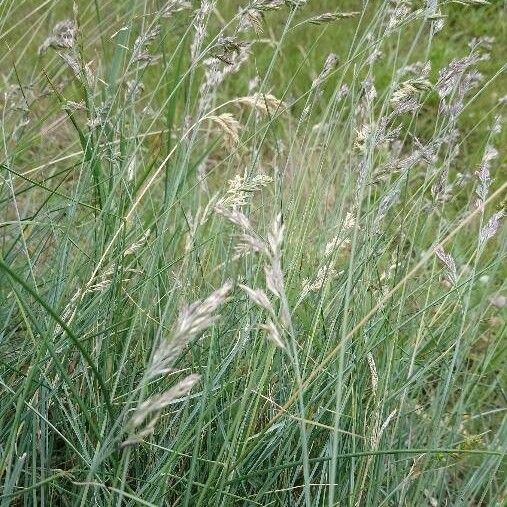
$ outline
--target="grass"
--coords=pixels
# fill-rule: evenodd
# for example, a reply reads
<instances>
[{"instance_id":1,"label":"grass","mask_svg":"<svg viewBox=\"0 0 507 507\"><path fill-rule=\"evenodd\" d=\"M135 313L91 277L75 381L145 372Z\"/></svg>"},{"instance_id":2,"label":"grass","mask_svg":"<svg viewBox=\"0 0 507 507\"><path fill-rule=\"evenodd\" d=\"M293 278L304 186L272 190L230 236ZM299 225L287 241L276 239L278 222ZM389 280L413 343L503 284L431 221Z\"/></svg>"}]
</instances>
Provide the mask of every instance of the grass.
<instances>
[{"instance_id":1,"label":"grass","mask_svg":"<svg viewBox=\"0 0 507 507\"><path fill-rule=\"evenodd\" d=\"M0 4L2 91L0 214L0 505L215 505L503 505L506 500L507 387L505 378L507 269L505 131L499 126L505 114L507 9L504 2L442 1L435 12L423 2L378 2L340 1L340 12L354 15L315 24L315 16L336 10L335 1L251 2L246 31L239 31L248 18L230 2L175 2L185 8L163 17L163 1L81 2L6 0Z\"/></svg>"}]
</instances>

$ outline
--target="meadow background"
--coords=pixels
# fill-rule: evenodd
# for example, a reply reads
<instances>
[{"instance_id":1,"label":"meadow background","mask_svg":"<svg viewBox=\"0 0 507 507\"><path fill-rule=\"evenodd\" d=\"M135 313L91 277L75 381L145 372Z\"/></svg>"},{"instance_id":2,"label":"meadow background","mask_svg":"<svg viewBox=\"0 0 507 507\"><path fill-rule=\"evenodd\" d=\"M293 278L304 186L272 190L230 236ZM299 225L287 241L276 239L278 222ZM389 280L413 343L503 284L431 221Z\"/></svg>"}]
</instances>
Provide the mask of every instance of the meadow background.
<instances>
[{"instance_id":1,"label":"meadow background","mask_svg":"<svg viewBox=\"0 0 507 507\"><path fill-rule=\"evenodd\" d=\"M507 4L503 1L192 0L3 0L0 4L1 119L0 242L0 506L17 505L240 505L503 506L507 500L506 255L507 174L505 114L507 106Z\"/></svg>"}]
</instances>

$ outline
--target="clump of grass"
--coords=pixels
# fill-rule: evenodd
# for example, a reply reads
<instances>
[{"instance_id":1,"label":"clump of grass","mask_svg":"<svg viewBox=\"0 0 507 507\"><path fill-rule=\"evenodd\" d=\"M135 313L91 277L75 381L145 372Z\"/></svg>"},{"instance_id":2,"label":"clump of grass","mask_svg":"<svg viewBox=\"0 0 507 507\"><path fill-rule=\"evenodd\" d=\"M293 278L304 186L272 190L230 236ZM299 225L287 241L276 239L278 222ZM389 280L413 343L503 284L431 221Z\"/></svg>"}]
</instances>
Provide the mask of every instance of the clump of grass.
<instances>
[{"instance_id":1,"label":"clump of grass","mask_svg":"<svg viewBox=\"0 0 507 507\"><path fill-rule=\"evenodd\" d=\"M505 13L501 6L481 2L345 2L338 12L333 2L254 0L235 5L214 1L76 2L72 11L64 3L23 1L6 5L1 19L4 69L2 87L2 178L0 186L0 351L0 505L57 505L502 505L505 501L506 414L504 384L507 293L504 166L505 62L500 59Z\"/></svg>"}]
</instances>

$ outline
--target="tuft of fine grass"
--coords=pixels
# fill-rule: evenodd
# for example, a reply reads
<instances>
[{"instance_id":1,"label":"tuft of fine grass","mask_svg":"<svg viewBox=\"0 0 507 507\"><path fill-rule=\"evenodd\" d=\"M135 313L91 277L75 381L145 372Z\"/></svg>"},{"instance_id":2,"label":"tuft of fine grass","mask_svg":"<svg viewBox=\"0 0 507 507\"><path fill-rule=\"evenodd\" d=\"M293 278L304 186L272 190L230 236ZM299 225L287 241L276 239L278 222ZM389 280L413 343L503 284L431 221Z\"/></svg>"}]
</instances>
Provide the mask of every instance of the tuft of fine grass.
<instances>
[{"instance_id":1,"label":"tuft of fine grass","mask_svg":"<svg viewBox=\"0 0 507 507\"><path fill-rule=\"evenodd\" d=\"M0 223L0 505L375 505L503 505L506 500L507 403L505 382L507 269L505 146L505 9L501 2L358 2L261 0L240 2L163 0L83 2L8 0L0 5L2 84Z\"/></svg>"}]
</instances>

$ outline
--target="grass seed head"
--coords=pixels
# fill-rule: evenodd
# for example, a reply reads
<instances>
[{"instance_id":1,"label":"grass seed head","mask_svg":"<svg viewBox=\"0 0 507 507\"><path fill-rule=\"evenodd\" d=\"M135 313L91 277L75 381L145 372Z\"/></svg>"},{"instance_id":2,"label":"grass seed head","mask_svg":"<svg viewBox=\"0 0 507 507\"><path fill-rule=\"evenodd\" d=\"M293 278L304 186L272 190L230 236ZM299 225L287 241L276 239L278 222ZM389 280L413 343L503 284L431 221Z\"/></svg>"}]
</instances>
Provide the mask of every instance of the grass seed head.
<instances>
[{"instance_id":1,"label":"grass seed head","mask_svg":"<svg viewBox=\"0 0 507 507\"><path fill-rule=\"evenodd\" d=\"M456 264L452 256L444 251L443 247L439 245L434 250L436 255L441 262L446 268L446 275L448 280L452 285L456 285L458 279L458 275L457 271Z\"/></svg>"},{"instance_id":2,"label":"grass seed head","mask_svg":"<svg viewBox=\"0 0 507 507\"><path fill-rule=\"evenodd\" d=\"M192 5L190 1L186 0L170 0L165 4L159 12L159 16L163 18L167 18L178 12L185 10L191 9Z\"/></svg>"},{"instance_id":3,"label":"grass seed head","mask_svg":"<svg viewBox=\"0 0 507 507\"><path fill-rule=\"evenodd\" d=\"M241 127L240 123L236 120L232 114L228 113L224 113L218 116L212 115L207 118L214 123L224 135L226 140L229 145L233 145L238 144L239 140L239 134Z\"/></svg>"},{"instance_id":4,"label":"grass seed head","mask_svg":"<svg viewBox=\"0 0 507 507\"><path fill-rule=\"evenodd\" d=\"M162 340L154 354L147 373L147 378L153 378L171 371L172 366L174 362L190 341L215 323L219 316L216 313L219 307L225 303L229 294L232 289L232 281L227 281L218 289L205 299L197 301L186 306L182 309L179 315L173 331L173 335L171 340Z\"/></svg>"},{"instance_id":5,"label":"grass seed head","mask_svg":"<svg viewBox=\"0 0 507 507\"><path fill-rule=\"evenodd\" d=\"M241 11L238 26L238 32L247 32L253 29L257 34L261 34L263 30L263 22L264 20L263 13L261 10L254 8L248 8Z\"/></svg>"},{"instance_id":6,"label":"grass seed head","mask_svg":"<svg viewBox=\"0 0 507 507\"><path fill-rule=\"evenodd\" d=\"M359 12L328 12L313 17L308 19L307 22L309 23L318 25L335 21L339 19L349 18L354 17L360 14Z\"/></svg>"},{"instance_id":7,"label":"grass seed head","mask_svg":"<svg viewBox=\"0 0 507 507\"><path fill-rule=\"evenodd\" d=\"M320 86L337 66L339 62L338 56L334 53L330 53L327 57L321 72L318 77L314 80L312 84L312 88L316 88Z\"/></svg>"},{"instance_id":8,"label":"grass seed head","mask_svg":"<svg viewBox=\"0 0 507 507\"><path fill-rule=\"evenodd\" d=\"M270 115L276 112L285 110L287 106L284 102L278 99L272 94L256 93L249 96L241 97L235 100L237 103L245 105L250 108L254 109L261 113L265 115Z\"/></svg>"},{"instance_id":9,"label":"grass seed head","mask_svg":"<svg viewBox=\"0 0 507 507\"><path fill-rule=\"evenodd\" d=\"M74 48L76 44L77 27L74 21L70 20L64 20L56 24L53 29L52 32L39 48L39 54L46 52L48 48L69 50Z\"/></svg>"},{"instance_id":10,"label":"grass seed head","mask_svg":"<svg viewBox=\"0 0 507 507\"><path fill-rule=\"evenodd\" d=\"M162 411L174 401L187 395L194 386L200 379L200 375L195 374L191 374L180 381L173 387L161 394L151 397L139 404L131 418L128 425L129 429L135 433L123 442L122 446L132 445L139 442L144 438L152 434Z\"/></svg>"},{"instance_id":11,"label":"grass seed head","mask_svg":"<svg viewBox=\"0 0 507 507\"><path fill-rule=\"evenodd\" d=\"M285 344L282 338L282 336L278 328L275 324L272 319L268 319L266 323L260 326L262 330L263 328L267 333L267 337L273 344L279 348L283 349L285 348Z\"/></svg>"},{"instance_id":12,"label":"grass seed head","mask_svg":"<svg viewBox=\"0 0 507 507\"><path fill-rule=\"evenodd\" d=\"M253 289L245 285L240 284L240 286L245 292L252 301L253 302L260 307L266 310L270 315L274 316L274 309L266 293L261 289Z\"/></svg>"},{"instance_id":13,"label":"grass seed head","mask_svg":"<svg viewBox=\"0 0 507 507\"><path fill-rule=\"evenodd\" d=\"M503 218L505 214L503 210L492 215L488 222L481 228L479 235L479 246L483 246L488 240L495 236L499 228L501 219Z\"/></svg>"}]
</instances>

